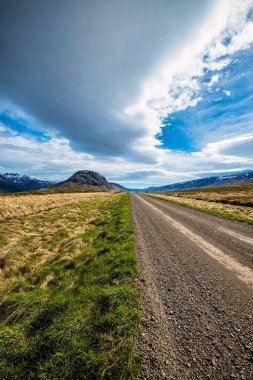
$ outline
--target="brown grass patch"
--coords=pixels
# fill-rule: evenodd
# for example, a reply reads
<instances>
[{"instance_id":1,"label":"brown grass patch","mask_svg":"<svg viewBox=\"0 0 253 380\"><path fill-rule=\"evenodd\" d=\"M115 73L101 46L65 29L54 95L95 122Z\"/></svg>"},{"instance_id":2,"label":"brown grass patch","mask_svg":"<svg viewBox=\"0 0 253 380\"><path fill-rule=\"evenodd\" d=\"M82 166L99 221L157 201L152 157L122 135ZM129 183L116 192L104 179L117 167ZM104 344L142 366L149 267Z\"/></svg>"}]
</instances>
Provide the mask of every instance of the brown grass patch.
<instances>
[{"instance_id":1,"label":"brown grass patch","mask_svg":"<svg viewBox=\"0 0 253 380\"><path fill-rule=\"evenodd\" d=\"M215 202L234 205L240 206L244 206L253 207L253 180L245 183L241 184L230 185L218 187L213 187L178 191L168 192L163 192L162 195L173 196L175 197L200 200L211 202Z\"/></svg>"},{"instance_id":2,"label":"brown grass patch","mask_svg":"<svg viewBox=\"0 0 253 380\"><path fill-rule=\"evenodd\" d=\"M47 211L57 208L78 203L85 200L103 198L107 196L110 197L110 194L101 192L99 193L78 193L56 194L32 195L0 195L0 221L4 221L9 219L18 218L25 216ZM73 214L78 211L73 210Z\"/></svg>"}]
</instances>

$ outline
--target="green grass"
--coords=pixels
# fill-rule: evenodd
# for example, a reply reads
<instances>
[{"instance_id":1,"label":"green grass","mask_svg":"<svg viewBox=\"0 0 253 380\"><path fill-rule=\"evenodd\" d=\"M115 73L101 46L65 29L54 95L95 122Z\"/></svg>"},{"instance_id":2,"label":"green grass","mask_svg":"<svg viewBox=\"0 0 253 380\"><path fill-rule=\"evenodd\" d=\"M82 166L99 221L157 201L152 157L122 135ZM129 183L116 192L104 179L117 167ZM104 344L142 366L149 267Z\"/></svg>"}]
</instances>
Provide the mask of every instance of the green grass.
<instances>
[{"instance_id":1,"label":"green grass","mask_svg":"<svg viewBox=\"0 0 253 380\"><path fill-rule=\"evenodd\" d=\"M136 379L139 366L139 357L135 350L135 336L138 330L139 318L138 306L139 294L136 285L137 268L135 255L129 195L124 194L105 199L86 201L74 206L76 212L71 214L71 206L45 213L39 216L26 217L26 223L36 226L41 230L41 223L49 219L52 224L62 216L62 220L66 220L66 226L53 234L53 239L42 240L43 247L53 249L54 254L44 261L37 261L37 256L31 256L20 266L7 270L1 291L2 298L0 316L1 321L0 338L0 379L51 379L69 380L88 379ZM78 225L87 222L85 231L73 236L70 228L72 217ZM25 246L28 253L30 244L34 250L35 243L33 239L28 239ZM13 253L16 258L17 248Z\"/></svg>"},{"instance_id":2,"label":"green grass","mask_svg":"<svg viewBox=\"0 0 253 380\"><path fill-rule=\"evenodd\" d=\"M146 193L146 195L163 200L176 204L184 206L188 208L204 212L229 219L238 221L253 225L253 219L250 215L251 209L249 213L249 207L241 206L233 206L229 204L225 204L217 202L215 204L211 201L194 199L183 197L183 194L180 194L183 199L171 199L172 194L170 195L162 195ZM205 202L206 206L201 205ZM212 206L208 206L212 203Z\"/></svg>"}]
</instances>

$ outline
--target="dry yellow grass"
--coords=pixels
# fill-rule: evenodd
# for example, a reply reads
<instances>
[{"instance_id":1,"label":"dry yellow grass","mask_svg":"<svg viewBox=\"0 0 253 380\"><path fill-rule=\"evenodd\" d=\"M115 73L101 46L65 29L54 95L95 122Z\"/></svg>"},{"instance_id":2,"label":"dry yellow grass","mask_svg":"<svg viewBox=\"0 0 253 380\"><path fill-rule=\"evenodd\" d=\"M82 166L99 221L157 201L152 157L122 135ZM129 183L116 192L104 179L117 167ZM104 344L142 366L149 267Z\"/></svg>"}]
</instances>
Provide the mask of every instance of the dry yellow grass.
<instances>
[{"instance_id":1,"label":"dry yellow grass","mask_svg":"<svg viewBox=\"0 0 253 380\"><path fill-rule=\"evenodd\" d=\"M253 224L253 208L251 207L240 206L238 205L226 204L215 201L216 202L205 200L195 199L189 196L177 196L158 194L147 194L155 197L192 208L218 215L226 217L232 219L243 221L250 224Z\"/></svg>"},{"instance_id":2,"label":"dry yellow grass","mask_svg":"<svg viewBox=\"0 0 253 380\"><path fill-rule=\"evenodd\" d=\"M98 192L94 193L73 193L57 194L35 195L4 195L0 196L0 221L4 221L10 219L17 218L38 213L65 206L78 203L81 201L92 199L97 199L111 196L109 193Z\"/></svg>"},{"instance_id":3,"label":"dry yellow grass","mask_svg":"<svg viewBox=\"0 0 253 380\"><path fill-rule=\"evenodd\" d=\"M163 195L179 197L201 200L211 202L217 202L231 204L241 206L253 206L253 182L249 180L249 182L241 184L236 184L219 187L215 187L196 189L168 192L163 193Z\"/></svg>"},{"instance_id":4,"label":"dry yellow grass","mask_svg":"<svg viewBox=\"0 0 253 380\"><path fill-rule=\"evenodd\" d=\"M208 192L204 193L199 191L200 192L196 192L193 194L185 194L185 197L188 198L210 201L220 202L224 201L238 203L238 204L249 203L253 203L253 193L249 194L249 192L248 191L244 191L239 193L237 193L233 191L229 191L222 193L221 191L220 193L213 191Z\"/></svg>"}]
</instances>

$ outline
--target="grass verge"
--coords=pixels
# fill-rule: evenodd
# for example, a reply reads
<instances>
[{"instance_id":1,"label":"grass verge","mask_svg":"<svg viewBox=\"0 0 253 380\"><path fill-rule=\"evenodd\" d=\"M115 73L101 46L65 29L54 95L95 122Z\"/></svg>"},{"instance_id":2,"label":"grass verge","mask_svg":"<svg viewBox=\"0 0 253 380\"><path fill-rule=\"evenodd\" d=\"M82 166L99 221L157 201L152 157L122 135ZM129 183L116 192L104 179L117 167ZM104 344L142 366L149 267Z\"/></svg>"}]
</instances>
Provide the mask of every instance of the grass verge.
<instances>
[{"instance_id":1,"label":"grass verge","mask_svg":"<svg viewBox=\"0 0 253 380\"><path fill-rule=\"evenodd\" d=\"M1 245L5 253L1 263L2 280L1 284L0 379L70 379L135 379L138 371L139 361L134 342L139 322L138 304L139 296L135 279L137 275L129 195L125 194L83 201L77 204L26 217L21 220L1 223L4 238ZM11 235L19 232L21 237L16 241L11 241ZM31 232L24 236L18 228Z\"/></svg>"},{"instance_id":2,"label":"grass verge","mask_svg":"<svg viewBox=\"0 0 253 380\"><path fill-rule=\"evenodd\" d=\"M186 207L208 213L214 215L223 217L228 219L235 220L249 224L253 224L253 209L249 207L233 205L216 202L215 203L211 201L194 199L189 198L185 198L182 196L174 196L155 194L146 193L146 195L163 200L176 204L182 205Z\"/></svg>"}]
</instances>

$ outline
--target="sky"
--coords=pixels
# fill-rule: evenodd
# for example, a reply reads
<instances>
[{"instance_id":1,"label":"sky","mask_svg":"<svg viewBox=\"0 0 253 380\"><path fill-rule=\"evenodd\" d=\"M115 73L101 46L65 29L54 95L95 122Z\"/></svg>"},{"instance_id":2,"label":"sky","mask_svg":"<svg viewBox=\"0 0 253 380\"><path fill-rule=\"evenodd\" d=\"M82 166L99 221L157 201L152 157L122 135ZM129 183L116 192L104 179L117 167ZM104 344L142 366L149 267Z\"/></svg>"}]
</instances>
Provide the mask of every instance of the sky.
<instances>
[{"instance_id":1,"label":"sky","mask_svg":"<svg viewBox=\"0 0 253 380\"><path fill-rule=\"evenodd\" d=\"M253 170L253 0L60 0L0 0L0 173L11 172L30 175L41 179L64 180L78 170L93 170L101 173L109 180L133 188L141 188L155 185L163 185L197 178L243 172Z\"/></svg>"}]
</instances>

